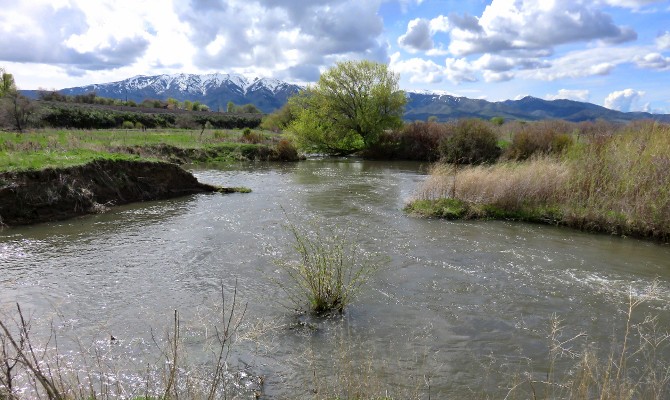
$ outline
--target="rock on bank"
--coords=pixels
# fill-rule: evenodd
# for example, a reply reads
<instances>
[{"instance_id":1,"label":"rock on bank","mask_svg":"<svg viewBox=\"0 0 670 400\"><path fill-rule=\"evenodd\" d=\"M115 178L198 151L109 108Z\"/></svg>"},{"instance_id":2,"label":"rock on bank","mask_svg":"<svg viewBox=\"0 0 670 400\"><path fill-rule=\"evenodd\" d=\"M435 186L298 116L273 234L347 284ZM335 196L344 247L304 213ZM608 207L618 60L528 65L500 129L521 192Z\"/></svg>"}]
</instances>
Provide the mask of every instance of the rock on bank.
<instances>
[{"instance_id":1,"label":"rock on bank","mask_svg":"<svg viewBox=\"0 0 670 400\"><path fill-rule=\"evenodd\" d=\"M0 225L12 226L57 220L103 211L107 206L125 204L133 202L171 198L196 193L219 191L217 187L200 183L193 175L174 164L162 162L130 161L126 160L96 160L84 165L65 168L0 173Z\"/></svg>"}]
</instances>

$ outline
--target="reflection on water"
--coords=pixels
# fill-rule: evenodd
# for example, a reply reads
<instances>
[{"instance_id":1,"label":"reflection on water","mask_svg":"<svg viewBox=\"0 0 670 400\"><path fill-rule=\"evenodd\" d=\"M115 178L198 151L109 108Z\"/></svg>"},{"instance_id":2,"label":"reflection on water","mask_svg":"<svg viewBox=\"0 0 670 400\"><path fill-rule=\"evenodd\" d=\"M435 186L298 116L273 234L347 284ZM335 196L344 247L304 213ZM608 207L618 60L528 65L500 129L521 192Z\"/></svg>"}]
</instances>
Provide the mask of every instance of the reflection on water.
<instances>
[{"instance_id":1,"label":"reflection on water","mask_svg":"<svg viewBox=\"0 0 670 400\"><path fill-rule=\"evenodd\" d=\"M173 310L180 309L185 329L200 327L206 310L219 302L220 284L229 294L237 283L239 295L248 304L247 327L257 334L238 345L237 360L266 376L266 393L272 397L288 397L288 393L309 396L315 384L315 371L335 377L334 363L368 361L378 380L399 390L425 390L427 378L432 396L458 398L475 390L498 395L509 377L484 371L487 364L493 369L523 365L528 359L537 360L541 371L547 356L547 332L551 315L560 315L566 326L566 335L589 331L589 341L608 343L620 328L628 292L641 293L656 279L660 287L659 294L639 311L656 313L664 327L670 322L670 248L653 243L577 232L548 226L492 221L486 222L425 220L408 217L400 209L423 177L423 166L415 163L390 163L349 160L312 160L294 164L248 164L221 169L199 169L194 171L201 181L217 185L251 187L252 194L203 194L173 200L122 206L106 214L0 232L0 310L6 310L16 301L33 312L38 325L54 318L66 321L62 326L84 340L114 335L128 341L145 339L169 326ZM366 249L389 255L389 261L340 321L316 321L317 330L296 328L291 312L278 305L283 295L272 279L278 275L272 259L289 251L290 240L282 227L287 216L296 224L314 221L346 227Z\"/></svg>"}]
</instances>

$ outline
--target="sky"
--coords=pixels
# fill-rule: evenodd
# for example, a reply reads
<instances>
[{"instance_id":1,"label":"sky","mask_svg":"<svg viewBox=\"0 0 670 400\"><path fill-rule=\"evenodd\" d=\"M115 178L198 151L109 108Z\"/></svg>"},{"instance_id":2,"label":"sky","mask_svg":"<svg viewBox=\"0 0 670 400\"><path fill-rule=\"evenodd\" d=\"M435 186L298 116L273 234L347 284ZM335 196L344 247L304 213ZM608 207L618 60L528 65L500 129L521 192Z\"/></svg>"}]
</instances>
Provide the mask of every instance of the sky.
<instances>
[{"instance_id":1,"label":"sky","mask_svg":"<svg viewBox=\"0 0 670 400\"><path fill-rule=\"evenodd\" d=\"M56 89L122 80L133 76L184 73L228 73L273 78L301 84L318 81L319 74L340 61L366 59L386 63L400 76L400 87L405 90L424 90L492 101L518 99L528 95L549 100L562 98L589 102L617 110L670 113L670 0L210 0L0 0L0 66L13 74L19 89Z\"/></svg>"}]
</instances>

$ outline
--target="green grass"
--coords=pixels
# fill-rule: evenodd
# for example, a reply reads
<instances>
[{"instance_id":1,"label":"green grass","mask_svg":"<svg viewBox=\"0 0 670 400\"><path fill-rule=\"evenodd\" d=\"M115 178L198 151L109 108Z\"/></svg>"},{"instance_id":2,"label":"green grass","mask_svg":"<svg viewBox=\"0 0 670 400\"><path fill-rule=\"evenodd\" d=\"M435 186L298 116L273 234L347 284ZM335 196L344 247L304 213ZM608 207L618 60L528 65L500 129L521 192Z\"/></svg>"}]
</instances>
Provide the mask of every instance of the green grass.
<instances>
[{"instance_id":1,"label":"green grass","mask_svg":"<svg viewBox=\"0 0 670 400\"><path fill-rule=\"evenodd\" d=\"M176 161L173 154L169 154L172 148L186 150L183 155L191 157L184 162L197 161L229 162L255 158L269 147L273 146L278 139L277 135L256 130L260 143L246 143L241 130L197 130L175 129L153 130L58 130L48 129L20 134L0 131L0 171L9 171L71 166L84 164L94 159L165 159Z\"/></svg>"},{"instance_id":2,"label":"green grass","mask_svg":"<svg viewBox=\"0 0 670 400\"><path fill-rule=\"evenodd\" d=\"M0 171L40 170L41 169L82 165L97 159L128 160L139 160L141 157L135 155L125 154L115 154L91 150L81 149L76 150L57 151L22 153L4 151L0 152Z\"/></svg>"}]
</instances>

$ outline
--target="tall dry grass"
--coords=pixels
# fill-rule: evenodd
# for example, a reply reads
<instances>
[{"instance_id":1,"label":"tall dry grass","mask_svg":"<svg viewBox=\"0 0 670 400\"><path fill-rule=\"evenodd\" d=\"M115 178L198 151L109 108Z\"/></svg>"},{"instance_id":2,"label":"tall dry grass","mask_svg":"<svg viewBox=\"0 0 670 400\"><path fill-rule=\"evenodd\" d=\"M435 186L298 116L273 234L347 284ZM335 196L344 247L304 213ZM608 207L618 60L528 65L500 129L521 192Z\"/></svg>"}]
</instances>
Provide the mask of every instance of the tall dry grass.
<instances>
[{"instance_id":1,"label":"tall dry grass","mask_svg":"<svg viewBox=\"0 0 670 400\"><path fill-rule=\"evenodd\" d=\"M472 206L492 206L504 212L529 212L530 219L547 220L540 214L551 209L550 221L559 216L558 223L586 230L655 238L662 240L670 240L670 125L647 122L630 125L618 134L594 136L586 145L576 145L563 155L536 157L524 162L506 162L488 166L457 168L450 165L436 165L431 171L431 175L417 191L417 200L457 199ZM487 214L469 213L470 216L492 216Z\"/></svg>"},{"instance_id":2,"label":"tall dry grass","mask_svg":"<svg viewBox=\"0 0 670 400\"><path fill-rule=\"evenodd\" d=\"M616 234L649 236L666 240L670 238L670 125L649 122L630 125L627 130L617 135L596 137L586 146L576 149L568 155L567 159L571 169L571 175L566 190L570 207L566 210L565 217L568 224L587 229L605 230Z\"/></svg>"},{"instance_id":3,"label":"tall dry grass","mask_svg":"<svg viewBox=\"0 0 670 400\"><path fill-rule=\"evenodd\" d=\"M423 199L436 199L444 197L450 197L477 204L489 204L510 209L517 210L527 206L533 206L545 204L553 204L561 200L562 190L568 180L569 170L566 163L547 157L539 157L525 163L507 162L489 166L480 166L460 168L449 164L439 164L431 168L429 179L419 188L418 196Z\"/></svg>"}]
</instances>

